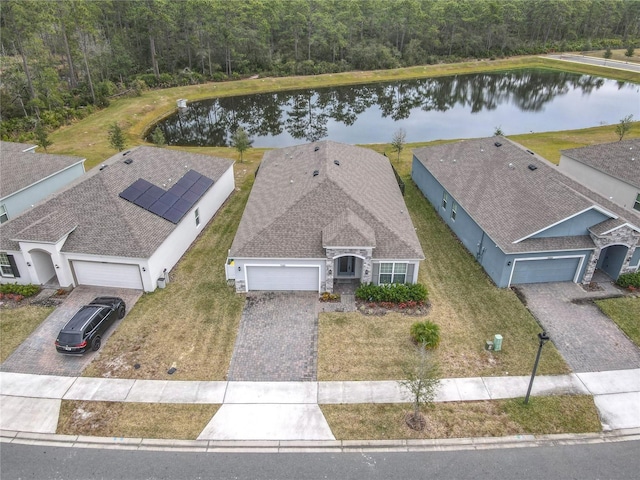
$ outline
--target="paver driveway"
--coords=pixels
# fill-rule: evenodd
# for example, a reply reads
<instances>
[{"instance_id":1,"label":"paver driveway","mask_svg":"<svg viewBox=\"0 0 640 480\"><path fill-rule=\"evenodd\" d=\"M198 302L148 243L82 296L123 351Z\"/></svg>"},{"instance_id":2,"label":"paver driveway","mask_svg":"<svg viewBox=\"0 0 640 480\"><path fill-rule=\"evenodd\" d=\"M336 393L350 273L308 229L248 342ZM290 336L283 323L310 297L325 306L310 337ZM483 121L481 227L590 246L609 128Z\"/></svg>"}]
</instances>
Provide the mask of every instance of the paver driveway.
<instances>
[{"instance_id":1,"label":"paver driveway","mask_svg":"<svg viewBox=\"0 0 640 480\"><path fill-rule=\"evenodd\" d=\"M79 286L70 293L67 299L50 314L42 323L0 366L0 371L46 375L79 376L85 368L99 352L88 352L81 356L59 354L55 349L54 342L59 331L80 307L88 303L98 296L116 296L121 298L125 301L127 314L141 295L143 291L137 290L99 287ZM103 345L108 341L108 337L117 329L121 320L118 320L103 336Z\"/></svg>"},{"instance_id":2,"label":"paver driveway","mask_svg":"<svg viewBox=\"0 0 640 480\"><path fill-rule=\"evenodd\" d=\"M317 312L318 294L310 292L256 292L248 294L228 374L228 380L235 381L315 381L317 376L317 338L318 316Z\"/></svg>"},{"instance_id":3,"label":"paver driveway","mask_svg":"<svg viewBox=\"0 0 640 480\"><path fill-rule=\"evenodd\" d=\"M602 290L595 292L587 292L579 285L569 282L521 285L517 287L525 296L528 308L547 332L557 348L574 372L590 372L640 368L640 349L628 339L624 333L589 300L614 294L620 295L621 291L608 282L600 283Z\"/></svg>"}]
</instances>

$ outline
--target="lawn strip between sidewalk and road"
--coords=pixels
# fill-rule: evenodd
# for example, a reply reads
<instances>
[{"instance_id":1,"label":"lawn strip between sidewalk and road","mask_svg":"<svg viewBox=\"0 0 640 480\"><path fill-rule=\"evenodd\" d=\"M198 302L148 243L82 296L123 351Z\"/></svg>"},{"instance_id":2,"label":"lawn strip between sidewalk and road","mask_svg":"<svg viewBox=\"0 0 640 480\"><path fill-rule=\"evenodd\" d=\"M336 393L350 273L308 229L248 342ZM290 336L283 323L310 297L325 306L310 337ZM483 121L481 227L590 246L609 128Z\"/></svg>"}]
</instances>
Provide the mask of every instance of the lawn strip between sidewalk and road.
<instances>
[{"instance_id":1,"label":"lawn strip between sidewalk and road","mask_svg":"<svg viewBox=\"0 0 640 480\"><path fill-rule=\"evenodd\" d=\"M426 428L422 431L414 431L405 424L404 417L414 407L410 404L373 404L321 405L322 410L336 439L345 440L431 439L479 437L496 437L524 434L581 433L602 431L596 407L591 396L570 396L534 397L525 406L522 398L488 401L437 403L421 410L426 419Z\"/></svg>"}]
</instances>

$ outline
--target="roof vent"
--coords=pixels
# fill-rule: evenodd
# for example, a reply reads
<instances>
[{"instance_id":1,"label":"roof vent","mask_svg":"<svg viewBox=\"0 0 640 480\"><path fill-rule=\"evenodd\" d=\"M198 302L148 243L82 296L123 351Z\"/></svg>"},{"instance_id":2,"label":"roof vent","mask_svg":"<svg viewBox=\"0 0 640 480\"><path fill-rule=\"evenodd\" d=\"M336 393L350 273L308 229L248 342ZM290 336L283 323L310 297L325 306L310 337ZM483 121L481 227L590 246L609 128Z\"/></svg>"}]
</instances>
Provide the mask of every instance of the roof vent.
<instances>
[{"instance_id":1,"label":"roof vent","mask_svg":"<svg viewBox=\"0 0 640 480\"><path fill-rule=\"evenodd\" d=\"M133 159L132 158L128 158L126 159L125 159L123 163L124 163L128 165L132 163L133 163Z\"/></svg>"},{"instance_id":2,"label":"roof vent","mask_svg":"<svg viewBox=\"0 0 640 480\"><path fill-rule=\"evenodd\" d=\"M493 144L497 147L501 147L502 145L503 144L499 142L496 142Z\"/></svg>"},{"instance_id":3,"label":"roof vent","mask_svg":"<svg viewBox=\"0 0 640 480\"><path fill-rule=\"evenodd\" d=\"M130 150L129 150L125 152L121 155L124 156L125 156L129 154L130 152Z\"/></svg>"},{"instance_id":4,"label":"roof vent","mask_svg":"<svg viewBox=\"0 0 640 480\"><path fill-rule=\"evenodd\" d=\"M511 170L515 169L515 165L513 163L509 163L509 165L508 165L510 169L513 169Z\"/></svg>"},{"instance_id":5,"label":"roof vent","mask_svg":"<svg viewBox=\"0 0 640 480\"><path fill-rule=\"evenodd\" d=\"M319 175L319 171L317 170L316 169L313 173L314 178L315 177Z\"/></svg>"},{"instance_id":6,"label":"roof vent","mask_svg":"<svg viewBox=\"0 0 640 480\"><path fill-rule=\"evenodd\" d=\"M334 164L338 166L340 166L340 164L339 160L334 160Z\"/></svg>"},{"instance_id":7,"label":"roof vent","mask_svg":"<svg viewBox=\"0 0 640 480\"><path fill-rule=\"evenodd\" d=\"M527 149L526 152L532 155L534 155L534 151L533 153L532 151Z\"/></svg>"},{"instance_id":8,"label":"roof vent","mask_svg":"<svg viewBox=\"0 0 640 480\"><path fill-rule=\"evenodd\" d=\"M105 167L106 169L108 165L104 164L100 166L99 170L101 171L105 169Z\"/></svg>"},{"instance_id":9,"label":"roof vent","mask_svg":"<svg viewBox=\"0 0 640 480\"><path fill-rule=\"evenodd\" d=\"M317 152L319 150L319 146L315 146L314 151L315 152Z\"/></svg>"},{"instance_id":10,"label":"roof vent","mask_svg":"<svg viewBox=\"0 0 640 480\"><path fill-rule=\"evenodd\" d=\"M529 170L534 171L538 168L537 166L533 164L529 164L528 167Z\"/></svg>"}]
</instances>

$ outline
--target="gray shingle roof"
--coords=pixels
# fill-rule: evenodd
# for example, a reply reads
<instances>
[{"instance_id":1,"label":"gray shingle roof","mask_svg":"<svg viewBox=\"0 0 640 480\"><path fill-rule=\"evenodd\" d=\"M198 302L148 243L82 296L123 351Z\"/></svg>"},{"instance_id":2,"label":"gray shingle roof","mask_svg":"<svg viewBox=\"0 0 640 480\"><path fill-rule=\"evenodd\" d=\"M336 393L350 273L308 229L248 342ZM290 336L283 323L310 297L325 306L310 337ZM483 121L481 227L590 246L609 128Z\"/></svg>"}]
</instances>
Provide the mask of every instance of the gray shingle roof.
<instances>
[{"instance_id":1,"label":"gray shingle roof","mask_svg":"<svg viewBox=\"0 0 640 480\"><path fill-rule=\"evenodd\" d=\"M84 160L78 157L60 155L23 152L24 148L30 145L16 144L9 142L1 142L0 146L2 175L0 177L0 198L4 198L49 176Z\"/></svg>"},{"instance_id":2,"label":"gray shingle roof","mask_svg":"<svg viewBox=\"0 0 640 480\"><path fill-rule=\"evenodd\" d=\"M570 158L621 180L634 186L640 188L640 138L633 139L572 149L562 150L561 153Z\"/></svg>"},{"instance_id":3,"label":"gray shingle roof","mask_svg":"<svg viewBox=\"0 0 640 480\"><path fill-rule=\"evenodd\" d=\"M597 194L558 171L556 167L540 157L530 154L521 146L502 137L492 137L421 148L414 151L415 156L451 194L461 206L505 252L534 251L551 247L549 242L522 240L553 225L590 208L597 207L626 219L632 224L640 225L640 218ZM572 237L572 241L565 241L565 245L588 245L590 240ZM528 165L536 166L536 170L529 170ZM494 142L499 142L503 145L497 148Z\"/></svg>"},{"instance_id":4,"label":"gray shingle roof","mask_svg":"<svg viewBox=\"0 0 640 480\"><path fill-rule=\"evenodd\" d=\"M49 197L27 211L0 226L0 248L4 250L18 250L17 239L27 239L35 241L58 241L54 237L68 233L70 227L76 225L63 246L62 252L82 253L135 258L148 258L176 227L176 225L118 196L125 188L138 179L142 178L166 190L191 168L216 181L234 164L231 160L173 150L150 147L139 147L134 149L125 157L120 153L103 163L108 166L102 170L94 169L72 183L63 190ZM129 166L122 161L126 158L133 159Z\"/></svg>"},{"instance_id":5,"label":"gray shingle roof","mask_svg":"<svg viewBox=\"0 0 640 480\"><path fill-rule=\"evenodd\" d=\"M230 251L230 256L261 258L324 258L323 231L326 238L350 243L342 246L362 246L363 241L375 241L374 258L386 258L423 259L424 255L388 159L369 149L328 141L314 143L268 151L264 156L244 213ZM350 226L342 232L336 232L340 225Z\"/></svg>"},{"instance_id":6,"label":"gray shingle roof","mask_svg":"<svg viewBox=\"0 0 640 480\"><path fill-rule=\"evenodd\" d=\"M0 141L0 151L3 155L8 152L18 152L22 153L34 150L38 145L21 143Z\"/></svg>"}]
</instances>

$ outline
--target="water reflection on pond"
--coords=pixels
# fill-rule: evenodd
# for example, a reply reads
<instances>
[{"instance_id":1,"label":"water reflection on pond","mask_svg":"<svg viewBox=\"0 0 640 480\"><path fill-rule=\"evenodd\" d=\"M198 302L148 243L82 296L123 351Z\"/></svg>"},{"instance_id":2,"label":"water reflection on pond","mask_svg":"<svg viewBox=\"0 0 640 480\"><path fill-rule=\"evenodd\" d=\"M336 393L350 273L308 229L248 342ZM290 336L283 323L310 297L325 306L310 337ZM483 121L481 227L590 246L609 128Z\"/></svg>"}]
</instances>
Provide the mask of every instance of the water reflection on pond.
<instances>
[{"instance_id":1,"label":"water reflection on pond","mask_svg":"<svg viewBox=\"0 0 640 480\"><path fill-rule=\"evenodd\" d=\"M395 130L402 127L407 133L407 141L490 136L499 125L505 134L572 129L615 123L628 114L637 115L640 103L639 85L572 73L529 70L511 72L475 74L384 83L269 93L213 99L190 103L187 108L171 116L159 124L169 144L199 146L228 146L232 132L241 125L248 133L256 147L278 147L328 139L353 144L389 142Z\"/></svg>"}]
</instances>

